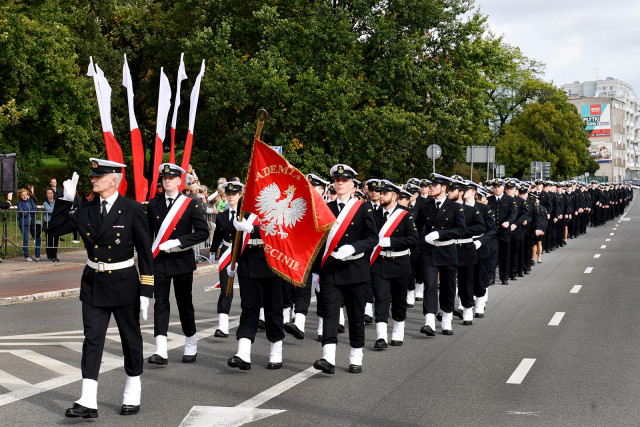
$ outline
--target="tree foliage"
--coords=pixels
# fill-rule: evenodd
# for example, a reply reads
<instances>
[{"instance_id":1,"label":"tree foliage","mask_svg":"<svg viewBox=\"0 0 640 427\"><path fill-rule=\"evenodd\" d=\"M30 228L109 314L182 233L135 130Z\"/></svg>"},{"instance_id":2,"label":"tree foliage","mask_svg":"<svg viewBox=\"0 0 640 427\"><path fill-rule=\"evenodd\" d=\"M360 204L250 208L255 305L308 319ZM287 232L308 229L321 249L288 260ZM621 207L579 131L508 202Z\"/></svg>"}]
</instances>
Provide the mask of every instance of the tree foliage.
<instances>
[{"instance_id":1,"label":"tree foliage","mask_svg":"<svg viewBox=\"0 0 640 427\"><path fill-rule=\"evenodd\" d=\"M366 177L376 176L397 180L426 175L432 170L425 148L434 142L442 146L444 156L437 161L438 172L450 173L464 163L464 146L491 144L507 123L520 113L527 101L553 95L552 87L536 78L543 65L526 57L488 32L486 18L473 9L473 0L330 1L326 0L143 0L135 2L119 0L45 0L33 2L15 0L0 9L0 151L18 151L31 168L42 154L58 155L74 166L91 155L105 155L92 80L85 75L90 55L103 68L112 88L112 118L115 134L126 156L130 155L127 101L121 82L123 54L127 53L135 92L135 110L147 151L153 148L160 69L163 65L174 90L180 52L184 52L188 80L183 83L176 136L178 149L182 148L188 127L189 94L203 58L206 64L194 134L193 164L206 183L219 176L245 175L251 150L257 108L266 108L272 115L262 134L268 144L283 146L284 156L301 170L325 175L332 164L345 161Z\"/></svg>"}]
</instances>

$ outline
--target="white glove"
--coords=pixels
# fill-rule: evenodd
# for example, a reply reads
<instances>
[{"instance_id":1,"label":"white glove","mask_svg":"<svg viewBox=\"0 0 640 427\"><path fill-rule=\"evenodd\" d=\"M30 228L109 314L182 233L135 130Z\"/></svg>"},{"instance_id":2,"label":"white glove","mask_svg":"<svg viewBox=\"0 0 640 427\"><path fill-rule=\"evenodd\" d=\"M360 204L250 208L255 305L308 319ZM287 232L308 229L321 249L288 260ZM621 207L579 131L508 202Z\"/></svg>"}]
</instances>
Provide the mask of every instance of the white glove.
<instances>
[{"instance_id":1,"label":"white glove","mask_svg":"<svg viewBox=\"0 0 640 427\"><path fill-rule=\"evenodd\" d=\"M482 245L483 244L479 241L477 240L473 242L476 249L476 250L480 248Z\"/></svg>"},{"instance_id":2,"label":"white glove","mask_svg":"<svg viewBox=\"0 0 640 427\"><path fill-rule=\"evenodd\" d=\"M215 258L216 256L214 252L210 252L210 256L209 258L210 264L215 264Z\"/></svg>"},{"instance_id":3,"label":"white glove","mask_svg":"<svg viewBox=\"0 0 640 427\"><path fill-rule=\"evenodd\" d=\"M240 222L235 218L234 217L233 224L234 226L237 231L245 232L250 233L253 231L253 225L247 221L246 220L241 222Z\"/></svg>"},{"instance_id":4,"label":"white glove","mask_svg":"<svg viewBox=\"0 0 640 427\"><path fill-rule=\"evenodd\" d=\"M140 296L140 314L142 318L146 321L148 316L147 315L147 314L150 298L145 296Z\"/></svg>"},{"instance_id":5,"label":"white glove","mask_svg":"<svg viewBox=\"0 0 640 427\"><path fill-rule=\"evenodd\" d=\"M320 286L319 279L319 275L315 273L312 273L312 284L316 292L320 292Z\"/></svg>"},{"instance_id":6,"label":"white glove","mask_svg":"<svg viewBox=\"0 0 640 427\"><path fill-rule=\"evenodd\" d=\"M427 242L431 242L439 239L439 234L437 231L433 231L431 232L425 236L425 241Z\"/></svg>"},{"instance_id":7,"label":"white glove","mask_svg":"<svg viewBox=\"0 0 640 427\"><path fill-rule=\"evenodd\" d=\"M79 175L75 172L74 172L71 179L63 181L63 195L62 200L73 202L75 197L76 191Z\"/></svg>"},{"instance_id":8,"label":"white glove","mask_svg":"<svg viewBox=\"0 0 640 427\"><path fill-rule=\"evenodd\" d=\"M164 251L169 250L173 248L178 247L181 245L179 240L177 239L170 239L172 240L168 240L163 243L159 245L159 250Z\"/></svg>"},{"instance_id":9,"label":"white glove","mask_svg":"<svg viewBox=\"0 0 640 427\"><path fill-rule=\"evenodd\" d=\"M237 267L236 265L236 270L232 270L231 268L231 264L229 264L226 269L228 276L232 278L235 277L237 271Z\"/></svg>"},{"instance_id":10,"label":"white glove","mask_svg":"<svg viewBox=\"0 0 640 427\"><path fill-rule=\"evenodd\" d=\"M341 260L355 253L355 248L351 245L343 245L343 246L333 253L332 254L333 257L339 260Z\"/></svg>"},{"instance_id":11,"label":"white glove","mask_svg":"<svg viewBox=\"0 0 640 427\"><path fill-rule=\"evenodd\" d=\"M379 241L379 245L384 248L390 247L391 246L390 237L381 237Z\"/></svg>"}]
</instances>

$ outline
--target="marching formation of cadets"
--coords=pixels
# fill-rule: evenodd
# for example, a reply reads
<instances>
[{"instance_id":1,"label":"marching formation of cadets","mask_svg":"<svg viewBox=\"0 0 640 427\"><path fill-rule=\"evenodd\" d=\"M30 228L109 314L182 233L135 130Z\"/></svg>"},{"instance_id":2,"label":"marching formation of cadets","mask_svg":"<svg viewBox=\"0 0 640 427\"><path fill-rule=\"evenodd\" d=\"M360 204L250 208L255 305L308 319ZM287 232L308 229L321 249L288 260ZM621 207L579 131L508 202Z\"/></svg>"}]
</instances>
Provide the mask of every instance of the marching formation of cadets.
<instances>
[{"instance_id":1,"label":"marching formation of cadets","mask_svg":"<svg viewBox=\"0 0 640 427\"><path fill-rule=\"evenodd\" d=\"M348 328L350 373L362 373L366 325L375 325L375 351L404 345L406 311L421 302L425 322L419 331L430 337L436 336L438 319L442 335L453 335L453 316L459 317L466 327L485 315L488 287L496 282L506 285L531 272L532 267L542 262L542 255L565 246L568 240L585 234L589 225L597 227L622 214L633 195L630 185L550 181L521 182L515 179L493 179L481 185L460 177L431 174L430 179L412 178L402 186L385 179L369 179L362 185L355 170L342 163L330 169L331 183L312 173L306 177L337 218L313 264L306 286L293 287L269 269L256 215L241 212L243 184L231 181L218 188L227 195L228 207L217 215L210 260L219 263L221 290L217 303L218 327L213 336L223 339L229 337L229 315L234 294L226 295L226 281L238 275L241 313L236 335L239 350L226 363L233 368L251 371L251 351L259 328L265 330L270 345L267 369L282 369L285 332L300 340L305 339L307 317L313 291L317 299L317 337L323 348L313 367L327 374L335 374L338 335ZM196 268L191 247L206 240L209 231L198 201L178 192L186 171L168 162L158 167L164 190L150 201L146 215L141 204L121 196L117 191L125 164L91 158L93 191L101 196L70 214L79 175L64 182L64 195L54 209L49 230L56 236L78 230L89 256L82 276L80 296L85 336L81 366L83 379L81 397L66 412L67 417L97 418L98 375L110 316L115 316L122 343L126 376L121 415L134 415L140 411L143 344L139 316L146 320L151 296L154 300L154 334L157 346L147 364L169 365L167 338L170 313L169 294L173 283L185 345L181 363L196 363L198 342L192 294L193 272ZM245 233L234 271L228 261L238 232ZM134 259L134 248L138 255L137 268Z\"/></svg>"}]
</instances>

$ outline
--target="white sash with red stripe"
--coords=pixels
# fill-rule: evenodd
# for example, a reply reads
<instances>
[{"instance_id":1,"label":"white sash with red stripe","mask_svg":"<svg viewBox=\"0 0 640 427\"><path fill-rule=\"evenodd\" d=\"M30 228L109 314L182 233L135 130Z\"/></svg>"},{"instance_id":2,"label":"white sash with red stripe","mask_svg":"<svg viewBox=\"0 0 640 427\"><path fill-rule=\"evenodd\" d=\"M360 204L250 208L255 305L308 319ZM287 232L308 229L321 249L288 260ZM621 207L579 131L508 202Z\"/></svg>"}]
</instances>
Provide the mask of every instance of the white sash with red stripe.
<instances>
[{"instance_id":1,"label":"white sash with red stripe","mask_svg":"<svg viewBox=\"0 0 640 427\"><path fill-rule=\"evenodd\" d=\"M173 230L192 199L185 196L177 196L171 208L167 214L161 225L156 238L152 246L153 257L155 258L160 251L159 246L166 241L167 241Z\"/></svg>"},{"instance_id":2,"label":"white sash with red stripe","mask_svg":"<svg viewBox=\"0 0 640 427\"><path fill-rule=\"evenodd\" d=\"M333 251L344 234L355 214L360 206L363 202L351 197L339 214L328 235L325 246L325 251L322 260L322 265Z\"/></svg>"},{"instance_id":3,"label":"white sash with red stripe","mask_svg":"<svg viewBox=\"0 0 640 427\"><path fill-rule=\"evenodd\" d=\"M398 209L392 213L385 223L381 229L379 233L379 238L387 237L391 237L391 235L404 216L409 212L403 209L402 209ZM370 259L370 265L372 265L383 248L378 244L372 252Z\"/></svg>"}]
</instances>

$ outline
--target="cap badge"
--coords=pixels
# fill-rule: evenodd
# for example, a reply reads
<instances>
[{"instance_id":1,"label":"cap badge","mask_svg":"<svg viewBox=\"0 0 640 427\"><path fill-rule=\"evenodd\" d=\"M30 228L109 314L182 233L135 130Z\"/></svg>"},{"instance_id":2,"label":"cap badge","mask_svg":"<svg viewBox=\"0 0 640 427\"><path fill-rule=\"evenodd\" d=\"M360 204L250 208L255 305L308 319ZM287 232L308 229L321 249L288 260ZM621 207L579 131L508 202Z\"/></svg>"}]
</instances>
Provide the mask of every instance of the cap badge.
<instances>
[{"instance_id":1,"label":"cap badge","mask_svg":"<svg viewBox=\"0 0 640 427\"><path fill-rule=\"evenodd\" d=\"M344 173L344 168L341 164L339 167L338 165L338 172L340 173Z\"/></svg>"},{"instance_id":2,"label":"cap badge","mask_svg":"<svg viewBox=\"0 0 640 427\"><path fill-rule=\"evenodd\" d=\"M164 168L164 172L167 173L170 171L170 167L169 165L165 165Z\"/></svg>"},{"instance_id":3,"label":"cap badge","mask_svg":"<svg viewBox=\"0 0 640 427\"><path fill-rule=\"evenodd\" d=\"M94 168L94 169L98 167L99 166L97 161L93 160L95 161L92 161L92 168Z\"/></svg>"}]
</instances>

